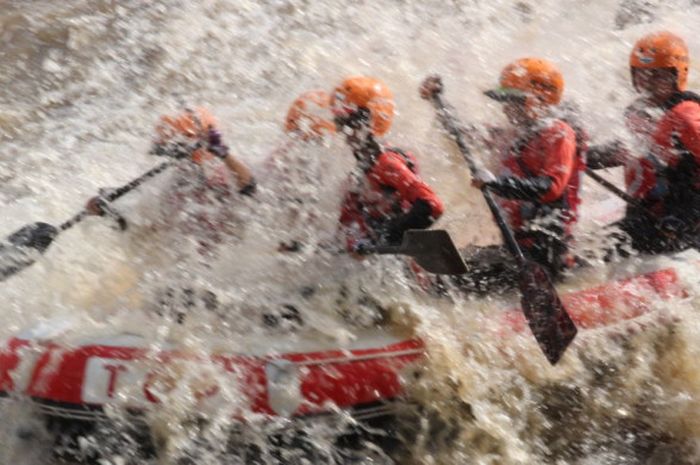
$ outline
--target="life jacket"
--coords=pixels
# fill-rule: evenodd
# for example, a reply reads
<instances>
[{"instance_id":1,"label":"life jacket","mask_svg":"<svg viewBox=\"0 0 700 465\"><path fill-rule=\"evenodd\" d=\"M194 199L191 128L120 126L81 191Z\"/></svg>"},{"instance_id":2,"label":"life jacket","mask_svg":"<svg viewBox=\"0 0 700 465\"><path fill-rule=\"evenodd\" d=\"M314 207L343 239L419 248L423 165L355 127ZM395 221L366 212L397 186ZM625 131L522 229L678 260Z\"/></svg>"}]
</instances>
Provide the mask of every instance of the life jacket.
<instances>
[{"instance_id":1,"label":"life jacket","mask_svg":"<svg viewBox=\"0 0 700 465\"><path fill-rule=\"evenodd\" d=\"M185 165L180 173L173 186L173 191L175 195L186 196L196 203L205 204L210 204L218 200L222 200L232 194L234 184L231 172L225 165L215 158L196 165L190 164Z\"/></svg>"},{"instance_id":2,"label":"life jacket","mask_svg":"<svg viewBox=\"0 0 700 465\"><path fill-rule=\"evenodd\" d=\"M668 184L664 178L658 176L657 174L663 171L664 167L658 158L650 152L646 156L640 157L631 157L624 163L624 179L627 193L634 198L638 200L648 209L655 211L659 210L660 206L660 201L667 195L668 189Z\"/></svg>"},{"instance_id":3,"label":"life jacket","mask_svg":"<svg viewBox=\"0 0 700 465\"><path fill-rule=\"evenodd\" d=\"M205 245L209 246L222 240L223 230L232 229L231 225L239 222L234 210L226 206L227 199L233 194L231 174L227 168L216 160L198 165L191 163L183 164L173 173L174 177L166 192L161 205L161 212L166 225L182 234L194 237L200 245Z\"/></svg>"},{"instance_id":4,"label":"life jacket","mask_svg":"<svg viewBox=\"0 0 700 465\"><path fill-rule=\"evenodd\" d=\"M665 103L664 107L668 111L660 121L654 134L654 141L657 145L656 150L657 155L666 167L658 173L659 177L667 183L667 194L664 200L667 213L689 209L694 210L700 207L696 204L700 195L700 95L690 92L682 92L675 95ZM684 118L679 126L679 115ZM687 146L690 140L691 146Z\"/></svg>"},{"instance_id":5,"label":"life jacket","mask_svg":"<svg viewBox=\"0 0 700 465\"><path fill-rule=\"evenodd\" d=\"M381 181L378 176L375 178L373 175L377 166L375 161L372 165L365 170L365 174L368 178L370 185L373 185L376 179L376 185L390 205L388 210L389 214L399 214L405 209L410 207L407 202L400 197L396 188ZM407 168L414 174L418 175L417 161L412 153L403 151L402 149L395 147L386 147L382 154L398 154Z\"/></svg>"},{"instance_id":6,"label":"life jacket","mask_svg":"<svg viewBox=\"0 0 700 465\"><path fill-rule=\"evenodd\" d=\"M418 178L418 170L416 158L410 153L394 147L387 147L369 161L367 166L362 167L361 179L357 180L355 188L348 191L342 204L340 222L345 227L350 243L358 239L370 238L376 239L375 234L382 230L382 226L389 220L408 211L417 199L423 199L430 205L433 218L438 218L443 213L443 205L433 190ZM397 169L396 159L399 160L404 169Z\"/></svg>"},{"instance_id":7,"label":"life jacket","mask_svg":"<svg viewBox=\"0 0 700 465\"><path fill-rule=\"evenodd\" d=\"M414 174L419 175L418 170L417 161L415 157L412 153L405 151L397 147L385 147L385 152L395 153L400 155L403 158L406 165Z\"/></svg>"},{"instance_id":8,"label":"life jacket","mask_svg":"<svg viewBox=\"0 0 700 465\"><path fill-rule=\"evenodd\" d=\"M395 147L387 147L378 155L371 160L369 164L362 169L364 177L360 182L358 192L357 201L361 204L361 208L368 218L382 220L389 216L399 214L410 206L406 200L402 199L396 188L382 181L382 173L378 173L376 169L382 169L378 164L381 157L388 155L398 155L406 167L414 174L418 174L417 162L413 155Z\"/></svg>"},{"instance_id":9,"label":"life jacket","mask_svg":"<svg viewBox=\"0 0 700 465\"><path fill-rule=\"evenodd\" d=\"M700 147L685 147L682 131L691 131L687 138L694 139L700 137L700 95L690 92L678 92L661 106L665 112L655 123L655 129L651 132L649 144L651 148L645 156L629 161L625 167L625 178L628 192L641 201L645 208L653 212L660 217L672 214L685 216L695 209L700 195ZM688 125L680 117L698 120L695 125Z\"/></svg>"},{"instance_id":10,"label":"life jacket","mask_svg":"<svg viewBox=\"0 0 700 465\"><path fill-rule=\"evenodd\" d=\"M608 166L622 166L626 193L644 204L646 209L654 209L654 204L665 195L666 185L658 181L656 173L663 168L660 160L648 150L653 144L652 137L659 119L663 116L663 110L655 106L646 98L638 98L625 109L624 115L625 125L630 134L634 136L636 148L647 155L641 156L634 156L622 146L614 148L618 152L608 154L608 156L617 160Z\"/></svg>"},{"instance_id":11,"label":"life jacket","mask_svg":"<svg viewBox=\"0 0 700 465\"><path fill-rule=\"evenodd\" d=\"M690 91L684 91L682 92L677 92L665 102L662 106L666 111L673 109L677 105L681 103L691 101L700 104L700 95L694 92Z\"/></svg>"},{"instance_id":12,"label":"life jacket","mask_svg":"<svg viewBox=\"0 0 700 465\"><path fill-rule=\"evenodd\" d=\"M572 170L565 187L559 196L550 200L540 200L536 201L507 199L500 200L509 214L511 224L517 237L522 238L521 243L527 246L529 241L525 237L534 229L545 229L565 240L569 240L573 228L578 218L578 208L581 202L579 191L586 166L585 155L588 144L588 135L581 125L564 118L556 120L568 126L574 131L576 142L576 148ZM553 125L548 125L530 132L516 141L512 145L507 158L503 163L506 170L506 175L513 175L520 178L539 177L543 174L537 172L538 167L529 165L523 157L533 142L544 136L545 132L551 129Z\"/></svg>"},{"instance_id":13,"label":"life jacket","mask_svg":"<svg viewBox=\"0 0 700 465\"><path fill-rule=\"evenodd\" d=\"M572 116L572 117L563 118L563 121L571 126L575 133L576 140L575 163L571 177L564 195L563 205L569 211L567 227L571 228L578 221L578 209L581 203L580 190L586 170L586 154L588 150L590 137L587 131L580 122Z\"/></svg>"}]
</instances>

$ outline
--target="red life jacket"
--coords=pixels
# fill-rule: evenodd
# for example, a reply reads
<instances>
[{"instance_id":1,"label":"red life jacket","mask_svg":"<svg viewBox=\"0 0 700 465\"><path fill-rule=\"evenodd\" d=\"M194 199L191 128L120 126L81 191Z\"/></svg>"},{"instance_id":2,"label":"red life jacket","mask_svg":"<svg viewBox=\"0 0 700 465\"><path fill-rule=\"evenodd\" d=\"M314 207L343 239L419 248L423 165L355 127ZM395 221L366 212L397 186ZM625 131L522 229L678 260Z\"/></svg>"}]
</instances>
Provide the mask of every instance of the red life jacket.
<instances>
[{"instance_id":1,"label":"red life jacket","mask_svg":"<svg viewBox=\"0 0 700 465\"><path fill-rule=\"evenodd\" d=\"M185 196L199 204L212 204L215 200L219 200L229 196L232 194L233 179L230 171L225 165L216 159L206 160L203 164L193 165L185 165L181 172L173 187L173 194L183 201Z\"/></svg>"},{"instance_id":2,"label":"red life jacket","mask_svg":"<svg viewBox=\"0 0 700 465\"><path fill-rule=\"evenodd\" d=\"M175 178L164 200L163 211L170 227L174 227L182 233L194 236L200 244L209 246L222 240L221 232L227 229L234 221L234 212L223 204L232 194L232 180L230 172L227 167L222 164L212 161L211 167L207 164L201 165L188 164L180 167L181 171L175 173Z\"/></svg>"},{"instance_id":3,"label":"red life jacket","mask_svg":"<svg viewBox=\"0 0 700 465\"><path fill-rule=\"evenodd\" d=\"M643 157L631 157L626 160L624 167L624 174L626 189L628 194L644 203L646 207L660 214L663 213L659 209L661 205L660 200L667 194L667 183L658 177L657 173L663 171L663 166L657 157L652 154L648 154Z\"/></svg>"},{"instance_id":4,"label":"red life jacket","mask_svg":"<svg viewBox=\"0 0 700 465\"><path fill-rule=\"evenodd\" d=\"M357 240L369 238L376 239L376 231L385 222L396 216L407 212L419 198L430 204L433 218L438 219L442 214L445 208L436 194L418 175L417 161L412 154L393 148L386 148L364 169L362 178L357 186L346 194L341 208L340 223L344 226L350 246Z\"/></svg>"},{"instance_id":5,"label":"red life jacket","mask_svg":"<svg viewBox=\"0 0 700 465\"><path fill-rule=\"evenodd\" d=\"M537 130L518 140L512 145L507 157L502 163L504 170L499 174L521 178L548 176L552 181L552 187L537 201L510 199L500 199L501 204L509 215L510 224L517 236L527 233L533 226L548 229L565 239L571 235L571 230L578 218L578 208L581 202L579 191L585 168L585 153L587 146L587 135L583 129L575 130L569 122L562 120L555 120L550 124ZM535 221L543 223L539 226L534 225Z\"/></svg>"},{"instance_id":6,"label":"red life jacket","mask_svg":"<svg viewBox=\"0 0 700 465\"><path fill-rule=\"evenodd\" d=\"M625 173L628 190L659 216L667 215L676 210L681 212L688 208L693 209L700 191L700 96L691 92L682 92L675 95L662 106L667 110L656 124L656 128L651 134L652 150L644 157L632 161L626 166Z\"/></svg>"},{"instance_id":7,"label":"red life jacket","mask_svg":"<svg viewBox=\"0 0 700 465\"><path fill-rule=\"evenodd\" d=\"M666 104L667 111L659 122L653 137L656 147L655 153L666 167L659 176L666 181L668 191L664 199L664 207L665 213L677 215L683 213L698 215L695 211L700 208L697 204L700 194L700 96L691 92L683 92L672 97Z\"/></svg>"},{"instance_id":8,"label":"red life jacket","mask_svg":"<svg viewBox=\"0 0 700 465\"><path fill-rule=\"evenodd\" d=\"M654 205L664 194L665 184L659 183L656 173L661 171L663 167L658 158L649 152L644 156L634 156L623 147L618 146L615 153L608 156L616 160L618 164L623 166L626 192L634 198L646 204L647 208L653 209ZM642 147L647 147L653 144L652 136L655 131L655 127L663 115L663 111L654 106L647 98L638 98L625 109L624 117L626 127ZM617 166L614 161L610 166Z\"/></svg>"}]
</instances>

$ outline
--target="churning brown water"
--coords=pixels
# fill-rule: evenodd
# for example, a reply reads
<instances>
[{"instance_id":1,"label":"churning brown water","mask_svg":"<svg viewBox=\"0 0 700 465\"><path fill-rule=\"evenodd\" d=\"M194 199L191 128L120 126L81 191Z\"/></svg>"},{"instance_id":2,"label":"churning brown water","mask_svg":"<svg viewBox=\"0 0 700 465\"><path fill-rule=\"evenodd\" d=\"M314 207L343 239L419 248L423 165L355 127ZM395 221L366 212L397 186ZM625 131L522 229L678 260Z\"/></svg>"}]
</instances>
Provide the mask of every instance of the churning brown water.
<instances>
[{"instance_id":1,"label":"churning brown water","mask_svg":"<svg viewBox=\"0 0 700 465\"><path fill-rule=\"evenodd\" d=\"M508 61L524 55L542 55L560 64L567 81L566 98L577 102L596 142L625 135L620 113L633 97L626 63L632 41L650 30L670 28L688 39L692 56L700 56L700 7L692 0L376 1L237 0L85 1L0 0L0 202L3 235L33 221L60 222L79 209L100 187L120 185L156 163L147 153L157 115L191 103L208 105L220 121L228 145L254 168L260 184L260 196L231 206L231 236L205 264L196 251L197 246L177 226L157 227L168 214L162 205L174 174L155 180L116 204L132 223L129 232L119 234L103 219L91 219L61 236L37 265L1 284L0 340L45 321L70 321L65 339L118 329L146 335L155 347L174 341L196 352L226 341L228 350L244 350L286 336L259 329L262 308L273 308L306 285L320 283L325 291L301 307L309 330L344 343L356 329L336 319L337 290L342 282L352 292L367 292L395 314L395 326L424 338L429 348L426 365L406 378L408 395L421 405L420 416L402 419L411 445L394 452L396 463L509 465L514 464L700 464L700 358L698 276L694 256L677 265L691 294L681 301L659 302L655 313L611 328L582 332L560 364L550 368L530 337L497 338L495 314L506 304L497 299L438 301L416 294L392 257L357 264L344 257L316 257L312 251L289 257L275 253L277 242L303 234L311 245L331 241L342 182L352 166L351 156L340 140L288 154L286 173L265 160L284 140L280 123L293 97L310 88L330 89L343 75L363 73L381 77L394 91L399 112L389 139L417 152L422 171L444 199L449 211L440 222L462 244L496 242L497 233L457 153L438 128L431 107L417 96L417 86L428 72L444 76L446 96L466 122L500 122L500 112L481 95ZM184 424L193 402L184 396L153 413L150 425L161 446L159 458L134 459L136 446L112 444L128 427L121 425L91 441L104 452L101 463L179 463L189 453L199 465L239 463L240 457L223 451L223 432L231 425L225 406L210 413L211 426L201 432ZM0 421L0 465L51 463L50 439L29 404L19 398L2 406ZM200 313L178 326L150 312L159 290L184 283L216 292L227 310L221 314ZM650 265L635 261L614 266L597 266L572 279L565 287L584 288ZM366 463L391 460L369 445L353 461ZM288 214L289 191L307 200L295 221ZM587 184L585 195L589 210L607 197ZM317 424L319 449L326 447L321 438L343 425ZM700 88L700 68L691 64L690 88ZM595 225L588 221L584 243L596 245ZM313 462L332 463L334 454L318 455ZM238 401L234 387L226 397L232 406ZM360 321L368 309L356 308Z\"/></svg>"}]
</instances>

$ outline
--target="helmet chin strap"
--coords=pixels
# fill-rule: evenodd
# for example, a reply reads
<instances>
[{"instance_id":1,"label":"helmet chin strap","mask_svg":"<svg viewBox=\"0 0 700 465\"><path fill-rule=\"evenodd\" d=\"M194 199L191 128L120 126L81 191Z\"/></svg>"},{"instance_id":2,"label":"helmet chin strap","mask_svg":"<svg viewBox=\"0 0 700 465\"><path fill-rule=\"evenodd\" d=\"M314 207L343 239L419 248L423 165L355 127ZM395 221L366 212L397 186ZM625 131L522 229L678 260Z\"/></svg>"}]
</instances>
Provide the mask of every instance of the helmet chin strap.
<instances>
[{"instance_id":1,"label":"helmet chin strap","mask_svg":"<svg viewBox=\"0 0 700 465\"><path fill-rule=\"evenodd\" d=\"M355 146L351 145L355 159L365 168L371 166L382 151L382 147L370 131L365 138L358 140Z\"/></svg>"},{"instance_id":2,"label":"helmet chin strap","mask_svg":"<svg viewBox=\"0 0 700 465\"><path fill-rule=\"evenodd\" d=\"M374 158L381 152L381 147L374 136L370 124L371 112L366 108L360 108L345 116L337 116L335 120L337 125L347 130L347 140L357 161L364 163L371 163Z\"/></svg>"}]
</instances>

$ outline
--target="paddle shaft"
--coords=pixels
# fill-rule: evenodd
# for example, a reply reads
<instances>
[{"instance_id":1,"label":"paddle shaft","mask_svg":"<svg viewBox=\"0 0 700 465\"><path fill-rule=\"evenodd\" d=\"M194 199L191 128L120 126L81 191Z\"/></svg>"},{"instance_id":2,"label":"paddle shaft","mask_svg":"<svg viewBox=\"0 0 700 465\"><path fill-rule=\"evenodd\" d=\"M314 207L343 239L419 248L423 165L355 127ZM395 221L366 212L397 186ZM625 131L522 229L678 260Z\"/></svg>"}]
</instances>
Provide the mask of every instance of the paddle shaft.
<instances>
[{"instance_id":1,"label":"paddle shaft","mask_svg":"<svg viewBox=\"0 0 700 465\"><path fill-rule=\"evenodd\" d=\"M557 363L577 334L577 330L559 297L545 269L539 264L525 258L510 227L506 222L488 187L482 186L481 191L502 234L505 244L517 262L519 270L518 285L521 295L521 306L531 331L549 362L553 365ZM478 167L472 158L454 117L448 111L439 94L435 93L431 97L443 124L455 140L474 177L477 174Z\"/></svg>"},{"instance_id":2,"label":"paddle shaft","mask_svg":"<svg viewBox=\"0 0 700 465\"><path fill-rule=\"evenodd\" d=\"M453 117L449 112L439 94L434 94L431 99L438 111L438 115L444 125L454 139L473 176L476 174L478 168L471 156L470 151L464 139L462 134ZM482 186L481 191L486 202L499 228L506 246L515 258L520 266L526 261L523 253L516 240L512 230L506 222L501 211L496 203L490 190L487 186Z\"/></svg>"},{"instance_id":3,"label":"paddle shaft","mask_svg":"<svg viewBox=\"0 0 700 465\"><path fill-rule=\"evenodd\" d=\"M622 190L589 168L587 168L586 171L587 175L614 194L630 205L638 209L646 215L649 219L658 224L659 220L658 216L656 215L639 201ZM691 239L687 239L693 248L700 250L700 242Z\"/></svg>"},{"instance_id":4,"label":"paddle shaft","mask_svg":"<svg viewBox=\"0 0 700 465\"><path fill-rule=\"evenodd\" d=\"M644 211L651 216L652 214L636 199L607 180L590 168L586 168L586 174L608 190L616 195L629 204Z\"/></svg>"},{"instance_id":5,"label":"paddle shaft","mask_svg":"<svg viewBox=\"0 0 700 465\"><path fill-rule=\"evenodd\" d=\"M135 179L124 185L112 191L103 197L104 201L109 203L118 199L127 193L141 185L144 182L160 173L169 167L173 165L173 162L164 162ZM85 209L84 209L58 226L59 231L64 231L74 226L91 214Z\"/></svg>"}]
</instances>

